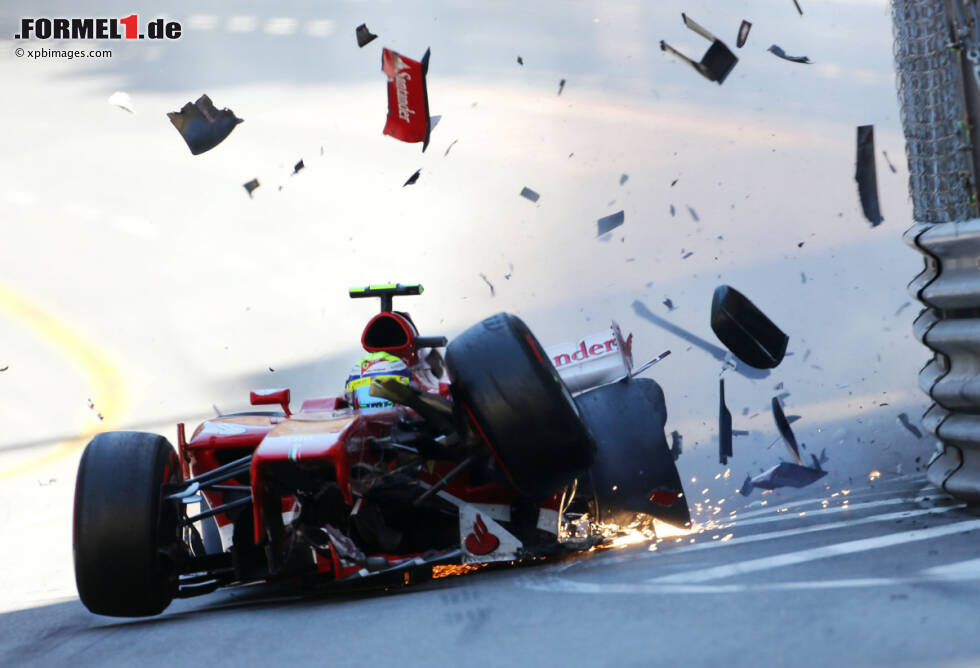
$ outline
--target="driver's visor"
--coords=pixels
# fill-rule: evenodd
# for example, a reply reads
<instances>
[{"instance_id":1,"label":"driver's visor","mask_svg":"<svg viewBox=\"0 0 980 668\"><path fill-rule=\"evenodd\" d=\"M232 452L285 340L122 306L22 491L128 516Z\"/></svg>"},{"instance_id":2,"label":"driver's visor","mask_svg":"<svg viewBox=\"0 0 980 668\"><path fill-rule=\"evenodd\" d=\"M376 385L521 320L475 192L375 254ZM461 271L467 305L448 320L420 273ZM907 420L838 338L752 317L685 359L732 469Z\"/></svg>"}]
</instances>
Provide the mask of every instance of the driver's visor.
<instances>
[{"instance_id":1,"label":"driver's visor","mask_svg":"<svg viewBox=\"0 0 980 668\"><path fill-rule=\"evenodd\" d=\"M373 381L391 378L405 385L409 385L410 379L407 375L393 374L378 374L352 378L346 385L346 391L352 406L358 409L370 409L387 408L394 405L392 401L370 395L370 387Z\"/></svg>"}]
</instances>

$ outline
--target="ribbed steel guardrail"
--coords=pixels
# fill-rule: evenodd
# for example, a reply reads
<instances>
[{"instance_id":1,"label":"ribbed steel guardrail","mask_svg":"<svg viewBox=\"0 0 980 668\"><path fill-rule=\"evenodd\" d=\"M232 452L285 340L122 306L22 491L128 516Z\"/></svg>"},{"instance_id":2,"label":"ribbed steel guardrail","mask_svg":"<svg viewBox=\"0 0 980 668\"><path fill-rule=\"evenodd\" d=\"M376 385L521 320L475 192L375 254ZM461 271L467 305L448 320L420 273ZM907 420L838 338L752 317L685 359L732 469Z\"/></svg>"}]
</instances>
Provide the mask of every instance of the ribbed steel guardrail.
<instances>
[{"instance_id":1,"label":"ribbed steel guardrail","mask_svg":"<svg viewBox=\"0 0 980 668\"><path fill-rule=\"evenodd\" d=\"M967 221L936 224L918 223L905 232L905 241L925 255L925 268L909 285L909 292L926 306L914 322L914 334L935 353L918 374L919 385L935 402L923 416L923 426L943 442L942 453L931 464L928 470L929 481L956 496L980 502L980 218Z\"/></svg>"}]
</instances>

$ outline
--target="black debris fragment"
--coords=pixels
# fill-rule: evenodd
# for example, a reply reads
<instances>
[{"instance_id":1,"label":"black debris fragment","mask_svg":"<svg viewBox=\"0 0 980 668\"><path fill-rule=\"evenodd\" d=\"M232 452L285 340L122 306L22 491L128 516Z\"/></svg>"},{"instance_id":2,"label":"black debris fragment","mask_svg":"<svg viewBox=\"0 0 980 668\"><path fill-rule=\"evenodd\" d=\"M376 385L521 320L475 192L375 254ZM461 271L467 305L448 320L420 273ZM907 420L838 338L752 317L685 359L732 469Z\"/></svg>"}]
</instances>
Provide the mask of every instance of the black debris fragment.
<instances>
[{"instance_id":1,"label":"black debris fragment","mask_svg":"<svg viewBox=\"0 0 980 668\"><path fill-rule=\"evenodd\" d=\"M458 139L455 139L447 148L444 153L444 157L448 156L449 153L452 148L458 141Z\"/></svg>"},{"instance_id":2,"label":"black debris fragment","mask_svg":"<svg viewBox=\"0 0 980 668\"><path fill-rule=\"evenodd\" d=\"M685 260L692 256L694 253L693 251L689 251L682 255L681 260Z\"/></svg>"},{"instance_id":3,"label":"black debris fragment","mask_svg":"<svg viewBox=\"0 0 980 668\"><path fill-rule=\"evenodd\" d=\"M488 286L490 290L491 297L495 297L495 289L492 283L488 279L484 273L480 273L479 275Z\"/></svg>"},{"instance_id":4,"label":"black debris fragment","mask_svg":"<svg viewBox=\"0 0 980 668\"><path fill-rule=\"evenodd\" d=\"M743 47L749 35L752 25L752 23L745 20L742 20L738 33L736 42L737 48Z\"/></svg>"},{"instance_id":5,"label":"black debris fragment","mask_svg":"<svg viewBox=\"0 0 980 668\"><path fill-rule=\"evenodd\" d=\"M805 272L801 272L801 282L802 284L806 284L807 280L807 276L806 276Z\"/></svg>"},{"instance_id":6,"label":"black debris fragment","mask_svg":"<svg viewBox=\"0 0 980 668\"><path fill-rule=\"evenodd\" d=\"M676 307L674 306L672 301L670 298L666 298L662 303L667 307L669 311L673 311Z\"/></svg>"},{"instance_id":7,"label":"black debris fragment","mask_svg":"<svg viewBox=\"0 0 980 668\"><path fill-rule=\"evenodd\" d=\"M680 338L692 346L704 351L720 362L725 363L727 359L734 357L723 348L712 343L654 313L641 300L634 300L631 305L636 315ZM743 364L735 366L735 372L744 377L755 380L768 377L771 372L767 369L759 370Z\"/></svg>"},{"instance_id":8,"label":"black debris fragment","mask_svg":"<svg viewBox=\"0 0 980 668\"><path fill-rule=\"evenodd\" d=\"M670 451L674 461L677 461L682 453L683 447L682 442L683 436L677 431L675 430L671 432L671 442Z\"/></svg>"},{"instance_id":9,"label":"black debris fragment","mask_svg":"<svg viewBox=\"0 0 980 668\"><path fill-rule=\"evenodd\" d=\"M624 185L627 181L629 179L629 175L625 173L624 173L620 176L619 183L620 185Z\"/></svg>"},{"instance_id":10,"label":"black debris fragment","mask_svg":"<svg viewBox=\"0 0 980 668\"><path fill-rule=\"evenodd\" d=\"M912 424L911 423L907 414L903 412L899 414L898 418L901 424L911 433L917 438L920 439L922 438L922 434L918 427Z\"/></svg>"},{"instance_id":11,"label":"black debris fragment","mask_svg":"<svg viewBox=\"0 0 980 668\"><path fill-rule=\"evenodd\" d=\"M739 430L733 429L731 434L735 437L747 436L751 433L747 430Z\"/></svg>"},{"instance_id":12,"label":"black debris fragment","mask_svg":"<svg viewBox=\"0 0 980 668\"><path fill-rule=\"evenodd\" d=\"M679 179L675 179L671 181L670 187L673 187L678 183Z\"/></svg>"},{"instance_id":13,"label":"black debris fragment","mask_svg":"<svg viewBox=\"0 0 980 668\"><path fill-rule=\"evenodd\" d=\"M560 80L559 87L557 95L560 96L562 93L566 83L566 81L564 78Z\"/></svg>"},{"instance_id":14,"label":"black debris fragment","mask_svg":"<svg viewBox=\"0 0 980 668\"><path fill-rule=\"evenodd\" d=\"M811 64L810 59L806 56L789 56L782 48L777 45L773 44L767 50L780 58L789 61L804 64Z\"/></svg>"},{"instance_id":15,"label":"black debris fragment","mask_svg":"<svg viewBox=\"0 0 980 668\"><path fill-rule=\"evenodd\" d=\"M801 241L802 242L798 242L797 246L799 247L797 248L802 248L805 242Z\"/></svg>"},{"instance_id":16,"label":"black debris fragment","mask_svg":"<svg viewBox=\"0 0 980 668\"><path fill-rule=\"evenodd\" d=\"M882 150L883 155L889 168L892 173L897 173L897 169L891 162L886 152L888 151Z\"/></svg>"},{"instance_id":17,"label":"black debris fragment","mask_svg":"<svg viewBox=\"0 0 980 668\"><path fill-rule=\"evenodd\" d=\"M670 214L673 218L675 216L676 212L676 210L673 204L672 203L669 207Z\"/></svg>"},{"instance_id":18,"label":"black debris fragment","mask_svg":"<svg viewBox=\"0 0 980 668\"><path fill-rule=\"evenodd\" d=\"M758 369L768 369L776 367L783 359L789 339L768 317L743 295L729 285L720 285L714 292L711 309L711 327L718 338L736 357L746 364Z\"/></svg>"},{"instance_id":19,"label":"black debris fragment","mask_svg":"<svg viewBox=\"0 0 980 668\"><path fill-rule=\"evenodd\" d=\"M253 196L253 191L260 186L258 179L254 178L242 185L246 190L250 198L254 197Z\"/></svg>"},{"instance_id":20,"label":"black debris fragment","mask_svg":"<svg viewBox=\"0 0 980 668\"><path fill-rule=\"evenodd\" d=\"M744 496L749 496L754 488L751 476L748 473L743 484L739 490L739 493Z\"/></svg>"},{"instance_id":21,"label":"black debris fragment","mask_svg":"<svg viewBox=\"0 0 980 668\"><path fill-rule=\"evenodd\" d=\"M228 107L221 110L216 109L208 95L203 95L193 103L187 102L179 112L169 112L167 116L186 142L192 154L197 155L213 148L223 141L232 131L237 124L243 122Z\"/></svg>"},{"instance_id":22,"label":"black debris fragment","mask_svg":"<svg viewBox=\"0 0 980 668\"><path fill-rule=\"evenodd\" d=\"M910 302L906 301L897 309L894 315L897 316L906 308L911 304Z\"/></svg>"},{"instance_id":23,"label":"black debris fragment","mask_svg":"<svg viewBox=\"0 0 980 668\"><path fill-rule=\"evenodd\" d=\"M719 460L722 465L726 465L729 457L733 457L732 444L732 419L731 414L725 403L724 380L722 377L719 381L719 394L720 398L719 409Z\"/></svg>"},{"instance_id":24,"label":"black debris fragment","mask_svg":"<svg viewBox=\"0 0 980 668\"><path fill-rule=\"evenodd\" d=\"M301 158L294 166L294 168L292 174L293 175L297 174L299 171L305 168L304 162Z\"/></svg>"},{"instance_id":25,"label":"black debris fragment","mask_svg":"<svg viewBox=\"0 0 980 668\"><path fill-rule=\"evenodd\" d=\"M524 65L524 62L521 56L519 54L517 57L517 63L522 66Z\"/></svg>"},{"instance_id":26,"label":"black debris fragment","mask_svg":"<svg viewBox=\"0 0 980 668\"><path fill-rule=\"evenodd\" d=\"M823 464L829 462L829 458L826 453L826 448L823 448L819 456L818 462L819 464Z\"/></svg>"},{"instance_id":27,"label":"black debris fragment","mask_svg":"<svg viewBox=\"0 0 980 668\"><path fill-rule=\"evenodd\" d=\"M819 463L814 459L815 466L811 467L785 462L779 464L751 479L752 486L764 489L775 489L783 487L801 488L809 485L825 476L826 472L819 467Z\"/></svg>"},{"instance_id":28,"label":"black debris fragment","mask_svg":"<svg viewBox=\"0 0 980 668\"><path fill-rule=\"evenodd\" d=\"M802 16L803 12L800 5L799 4L798 0L793 0L793 2L800 16Z\"/></svg>"},{"instance_id":29,"label":"black debris fragment","mask_svg":"<svg viewBox=\"0 0 980 668\"><path fill-rule=\"evenodd\" d=\"M701 220L700 219L697 213L691 206L687 206L688 211L690 215L694 222L698 222Z\"/></svg>"},{"instance_id":30,"label":"black debris fragment","mask_svg":"<svg viewBox=\"0 0 980 668\"><path fill-rule=\"evenodd\" d=\"M857 143L856 172L855 176L858 186L859 195L864 215L874 228L884 220L880 210L876 176L874 141L874 125L865 125L857 127Z\"/></svg>"},{"instance_id":31,"label":"black debris fragment","mask_svg":"<svg viewBox=\"0 0 980 668\"><path fill-rule=\"evenodd\" d=\"M355 30L356 39L359 47L362 48L372 41L377 38L377 35L371 33L366 24L358 25Z\"/></svg>"},{"instance_id":32,"label":"black debris fragment","mask_svg":"<svg viewBox=\"0 0 980 668\"><path fill-rule=\"evenodd\" d=\"M418 169L409 177L403 185L403 187L415 184L419 180L421 169Z\"/></svg>"},{"instance_id":33,"label":"black debris fragment","mask_svg":"<svg viewBox=\"0 0 980 668\"><path fill-rule=\"evenodd\" d=\"M597 236L601 236L622 225L625 219L624 211L620 209L620 211L598 219L597 224L598 232Z\"/></svg>"},{"instance_id":34,"label":"black debris fragment","mask_svg":"<svg viewBox=\"0 0 980 668\"><path fill-rule=\"evenodd\" d=\"M778 384L774 386L773 390L776 391L782 390L784 386L784 382L779 382Z\"/></svg>"},{"instance_id":35,"label":"black debris fragment","mask_svg":"<svg viewBox=\"0 0 980 668\"><path fill-rule=\"evenodd\" d=\"M0 372L4 372L8 370L9 369L9 365L6 365L1 368L0 367Z\"/></svg>"},{"instance_id":36,"label":"black debris fragment","mask_svg":"<svg viewBox=\"0 0 980 668\"><path fill-rule=\"evenodd\" d=\"M712 43L699 62L695 62L669 45L661 39L660 46L662 51L668 52L690 65L703 76L709 80L722 84L725 79L739 60L726 45L705 29L682 13L682 18L686 27L708 40Z\"/></svg>"},{"instance_id":37,"label":"black debris fragment","mask_svg":"<svg viewBox=\"0 0 980 668\"><path fill-rule=\"evenodd\" d=\"M533 202L537 202L540 197L538 193L534 191L527 187L523 187L521 191L519 195Z\"/></svg>"},{"instance_id":38,"label":"black debris fragment","mask_svg":"<svg viewBox=\"0 0 980 668\"><path fill-rule=\"evenodd\" d=\"M802 465L799 453L799 447L796 440L789 423L780 405L778 397L773 397L771 403L772 411L777 428L785 443L795 458L798 464Z\"/></svg>"},{"instance_id":39,"label":"black debris fragment","mask_svg":"<svg viewBox=\"0 0 980 668\"><path fill-rule=\"evenodd\" d=\"M274 368L270 367L268 367L268 368L270 372L270 373L274 373Z\"/></svg>"},{"instance_id":40,"label":"black debris fragment","mask_svg":"<svg viewBox=\"0 0 980 668\"><path fill-rule=\"evenodd\" d=\"M508 263L508 272L504 274L504 278L508 281L511 277L513 272L513 265L512 263Z\"/></svg>"}]
</instances>

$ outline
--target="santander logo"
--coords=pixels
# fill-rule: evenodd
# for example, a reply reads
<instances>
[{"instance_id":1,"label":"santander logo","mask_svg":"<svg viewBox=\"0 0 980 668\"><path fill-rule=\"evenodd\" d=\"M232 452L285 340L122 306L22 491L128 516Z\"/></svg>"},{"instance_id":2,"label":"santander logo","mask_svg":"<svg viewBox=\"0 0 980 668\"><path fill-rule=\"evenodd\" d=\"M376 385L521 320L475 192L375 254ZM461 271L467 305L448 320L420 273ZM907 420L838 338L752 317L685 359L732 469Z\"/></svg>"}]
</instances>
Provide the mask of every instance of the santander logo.
<instances>
[{"instance_id":1,"label":"santander logo","mask_svg":"<svg viewBox=\"0 0 980 668\"><path fill-rule=\"evenodd\" d=\"M576 348L565 351L551 351L553 364L557 368L578 362L582 362L592 358L606 356L618 350L616 339L610 338L605 340L590 338L578 340Z\"/></svg>"},{"instance_id":2,"label":"santander logo","mask_svg":"<svg viewBox=\"0 0 980 668\"><path fill-rule=\"evenodd\" d=\"M411 116L416 112L408 106L408 98L407 81L411 80L411 75L407 72L408 66L400 57L396 57L395 64L395 77L396 95L398 106L398 114L401 119L407 122L411 121Z\"/></svg>"},{"instance_id":3,"label":"santander logo","mask_svg":"<svg viewBox=\"0 0 980 668\"><path fill-rule=\"evenodd\" d=\"M469 553L478 556L488 554L496 549L500 543L499 538L493 534L489 532L479 512L473 526L473 531L468 534L464 542L464 546Z\"/></svg>"}]
</instances>

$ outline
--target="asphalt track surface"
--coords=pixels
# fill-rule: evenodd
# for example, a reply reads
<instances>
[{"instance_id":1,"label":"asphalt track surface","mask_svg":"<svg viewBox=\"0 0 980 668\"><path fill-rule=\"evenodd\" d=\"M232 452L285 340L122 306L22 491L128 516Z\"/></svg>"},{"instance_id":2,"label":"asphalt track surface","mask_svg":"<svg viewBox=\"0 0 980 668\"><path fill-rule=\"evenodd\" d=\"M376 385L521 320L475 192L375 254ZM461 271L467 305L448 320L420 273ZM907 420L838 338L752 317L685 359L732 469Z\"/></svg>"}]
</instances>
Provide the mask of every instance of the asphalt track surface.
<instances>
[{"instance_id":1,"label":"asphalt track surface","mask_svg":"<svg viewBox=\"0 0 980 668\"><path fill-rule=\"evenodd\" d=\"M916 309L904 289L922 262L900 239L911 222L892 69L890 20L885 0L814 2L801 19L792 6L701 0L673 3L501 3L493 13L482 3L259 3L153 3L136 0L81 10L78 2L6 3L0 15L0 80L7 105L0 129L0 342L0 575L0 665L272 664L645 665L685 661L694 665L976 665L976 518L927 487L920 475L935 443L899 423L904 412L915 426L926 403L914 375L928 355L911 334ZM335 393L359 354L358 337L377 306L347 300L348 285L389 280L424 282L427 294L405 304L424 333L450 336L498 310L520 314L545 344L575 340L617 322L632 333L638 360L673 351L651 374L666 390L668 426L685 437L678 467L700 523L750 503L733 525L657 547L630 547L527 568L493 570L385 593L303 594L285 586L249 587L176 603L158 619L115 620L89 615L75 598L70 541L72 492L80 449L96 431L124 428L162 433L174 441L174 424L241 407L253 387L290 386L295 400ZM723 281L742 290L791 336L787 359L768 375L724 372L736 436L730 470L717 465L717 381L725 354L706 325L711 293ZM12 36L19 16L76 16L90 11L100 15L166 14L185 23L183 38L164 44L109 44L114 58L92 61L16 58ZM417 56L432 46L429 91L433 112L443 115L426 154L381 135L385 106L380 45ZM828 475L818 486L744 499L736 493L743 479L785 458L767 410L773 394L779 394L808 453L826 450ZM703 46L680 25L682 9L724 39L747 17L755 28L732 74L721 88L659 52L659 38L693 54ZM246 119L220 147L192 157L164 115L203 93ZM862 219L853 181L854 127L868 122L897 169L877 165L885 224L871 230ZM623 208L627 222L608 237L595 238L595 220ZM765 52L771 42L814 59L813 67L786 63ZM381 38L358 50L351 32L363 21ZM132 95L134 115L105 102L116 89ZM250 200L240 185L255 176L264 184ZM518 195L524 185L542 194L533 204ZM402 189L406 177L422 167L419 183Z\"/></svg>"},{"instance_id":2,"label":"asphalt track surface","mask_svg":"<svg viewBox=\"0 0 980 668\"><path fill-rule=\"evenodd\" d=\"M176 602L159 617L130 620L93 616L76 599L0 615L0 661L3 665L168 666L192 662L210 665L508 665L802 665L975 665L980 658L980 638L973 632L980 574L976 548L980 518L910 477L856 489L824 506L816 499L749 511L731 527L658 543L597 552L555 563L478 572L395 590L359 594L303 593L288 585L246 587Z\"/></svg>"}]
</instances>

